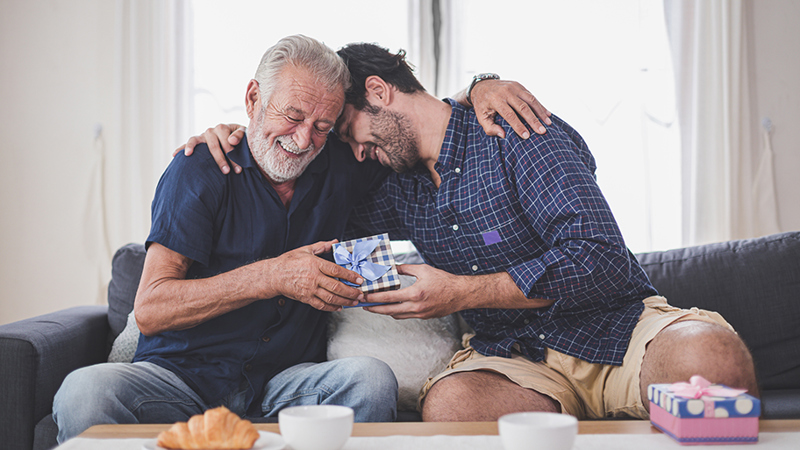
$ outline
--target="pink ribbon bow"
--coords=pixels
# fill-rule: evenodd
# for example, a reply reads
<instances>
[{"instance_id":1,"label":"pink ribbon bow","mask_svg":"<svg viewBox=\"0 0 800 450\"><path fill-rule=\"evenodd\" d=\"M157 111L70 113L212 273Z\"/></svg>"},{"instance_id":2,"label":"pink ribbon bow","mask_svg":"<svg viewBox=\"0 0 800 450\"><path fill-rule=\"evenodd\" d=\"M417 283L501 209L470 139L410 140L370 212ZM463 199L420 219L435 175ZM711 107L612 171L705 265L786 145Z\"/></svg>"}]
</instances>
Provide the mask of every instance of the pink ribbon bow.
<instances>
[{"instance_id":1,"label":"pink ribbon bow","mask_svg":"<svg viewBox=\"0 0 800 450\"><path fill-rule=\"evenodd\" d=\"M685 398L699 399L704 396L721 397L735 397L748 391L743 389L734 389L719 385L713 385L701 376L697 375L691 377L689 383L683 382L674 383L670 386L670 390L677 396Z\"/></svg>"}]
</instances>

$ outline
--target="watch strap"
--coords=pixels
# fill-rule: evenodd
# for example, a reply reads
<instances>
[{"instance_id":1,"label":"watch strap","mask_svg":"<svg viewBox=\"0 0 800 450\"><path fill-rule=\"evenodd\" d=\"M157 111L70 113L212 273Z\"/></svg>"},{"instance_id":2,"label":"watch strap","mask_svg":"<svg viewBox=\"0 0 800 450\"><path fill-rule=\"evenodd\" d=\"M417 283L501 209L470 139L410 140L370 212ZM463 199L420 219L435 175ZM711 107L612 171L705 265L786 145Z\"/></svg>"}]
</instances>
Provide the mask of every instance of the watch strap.
<instances>
[{"instance_id":1,"label":"watch strap","mask_svg":"<svg viewBox=\"0 0 800 450\"><path fill-rule=\"evenodd\" d=\"M501 77L497 74L493 73L481 73L474 75L472 81L468 87L466 93L466 98L469 104L474 106L474 104L471 97L472 91L475 85L481 81L488 80L492 79L493 80L499 79Z\"/></svg>"}]
</instances>

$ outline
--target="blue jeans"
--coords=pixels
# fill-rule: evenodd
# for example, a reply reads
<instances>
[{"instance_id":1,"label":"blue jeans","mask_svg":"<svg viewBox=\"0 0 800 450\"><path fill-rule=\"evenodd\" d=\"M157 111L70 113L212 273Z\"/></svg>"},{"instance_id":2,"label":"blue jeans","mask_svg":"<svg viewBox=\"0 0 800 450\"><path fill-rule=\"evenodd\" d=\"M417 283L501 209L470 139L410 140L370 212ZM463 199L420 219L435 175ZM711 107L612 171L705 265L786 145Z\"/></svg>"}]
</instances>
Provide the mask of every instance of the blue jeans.
<instances>
[{"instance_id":1,"label":"blue jeans","mask_svg":"<svg viewBox=\"0 0 800 450\"><path fill-rule=\"evenodd\" d=\"M207 409L218 406L208 404L171 371L151 363L139 362L135 363L107 363L81 368L69 374L56 394L53 409L53 417L58 427L58 442L62 443L96 424L170 423L188 420L192 415L201 414ZM332 404L353 407L356 422L378 422L395 420L398 391L396 378L387 364L372 357L353 357L320 363L305 363L288 368L268 381L261 403L263 417L274 417L285 407L299 405ZM230 394L220 403L241 416L246 412L246 386Z\"/></svg>"}]
</instances>

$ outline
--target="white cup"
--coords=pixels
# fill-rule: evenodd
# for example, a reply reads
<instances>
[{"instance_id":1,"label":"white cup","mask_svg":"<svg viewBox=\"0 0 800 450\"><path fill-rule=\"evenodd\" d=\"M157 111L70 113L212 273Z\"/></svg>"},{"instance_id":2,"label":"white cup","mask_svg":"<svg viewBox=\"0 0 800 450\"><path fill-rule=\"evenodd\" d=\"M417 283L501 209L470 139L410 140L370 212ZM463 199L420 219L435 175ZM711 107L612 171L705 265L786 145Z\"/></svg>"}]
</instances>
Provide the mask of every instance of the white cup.
<instances>
[{"instance_id":1,"label":"white cup","mask_svg":"<svg viewBox=\"0 0 800 450\"><path fill-rule=\"evenodd\" d=\"M326 405L314 405L310 406L298 406L286 408L279 412L279 429L288 449L299 450L338 450L343 447L352 432L354 414L352 409L344 406Z\"/></svg>"},{"instance_id":2,"label":"white cup","mask_svg":"<svg viewBox=\"0 0 800 450\"><path fill-rule=\"evenodd\" d=\"M524 412L505 415L498 420L498 430L505 450L570 450L573 446L578 426L577 419L573 416L565 414L538 412Z\"/></svg>"}]
</instances>

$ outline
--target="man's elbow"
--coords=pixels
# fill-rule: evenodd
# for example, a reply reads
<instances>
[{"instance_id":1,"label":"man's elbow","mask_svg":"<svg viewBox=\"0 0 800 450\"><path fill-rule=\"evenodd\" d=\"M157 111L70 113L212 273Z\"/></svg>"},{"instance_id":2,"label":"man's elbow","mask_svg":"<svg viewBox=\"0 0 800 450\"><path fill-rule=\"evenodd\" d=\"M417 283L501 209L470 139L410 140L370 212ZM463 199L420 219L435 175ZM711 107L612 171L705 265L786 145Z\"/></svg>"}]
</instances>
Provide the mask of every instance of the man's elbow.
<instances>
[{"instance_id":1,"label":"man's elbow","mask_svg":"<svg viewBox=\"0 0 800 450\"><path fill-rule=\"evenodd\" d=\"M148 327L144 325L137 322L138 327L141 334L148 337L151 337L158 334L158 332L156 329Z\"/></svg>"},{"instance_id":2,"label":"man's elbow","mask_svg":"<svg viewBox=\"0 0 800 450\"><path fill-rule=\"evenodd\" d=\"M141 334L150 337L155 335L161 332L156 327L152 326L149 322L145 321L139 321L137 317L137 325Z\"/></svg>"},{"instance_id":3,"label":"man's elbow","mask_svg":"<svg viewBox=\"0 0 800 450\"><path fill-rule=\"evenodd\" d=\"M161 331L157 327L157 323L156 319L152 313L153 308L146 307L147 300L143 296L137 295L134 306L134 313L137 326L141 334L149 337L157 334Z\"/></svg>"}]
</instances>

